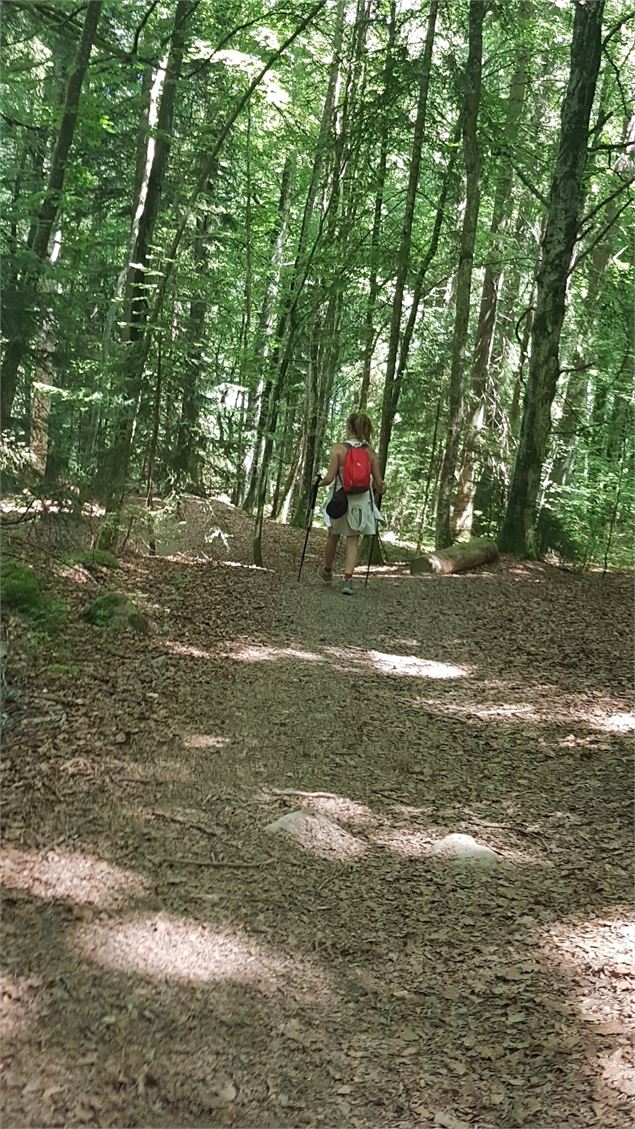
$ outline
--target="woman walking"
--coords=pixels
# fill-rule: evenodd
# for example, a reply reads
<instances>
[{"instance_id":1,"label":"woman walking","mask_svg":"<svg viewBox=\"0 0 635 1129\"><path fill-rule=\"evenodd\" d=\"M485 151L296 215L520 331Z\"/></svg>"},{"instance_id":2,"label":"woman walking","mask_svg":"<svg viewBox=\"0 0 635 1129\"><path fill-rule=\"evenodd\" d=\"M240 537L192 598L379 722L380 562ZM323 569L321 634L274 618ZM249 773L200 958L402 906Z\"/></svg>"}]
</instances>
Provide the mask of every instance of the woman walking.
<instances>
[{"instance_id":1,"label":"woman walking","mask_svg":"<svg viewBox=\"0 0 635 1129\"><path fill-rule=\"evenodd\" d=\"M384 493L385 487L376 453L369 445L373 429L368 415L357 411L348 418L346 428L346 441L335 445L332 449L327 473L319 482L320 487L332 485L331 493L323 511L328 530L323 562L319 574L323 584L332 584L332 568L340 536L346 537L346 548L344 582L341 590L344 595L353 595L352 580L358 557L360 535L374 536L378 521L383 519L375 503L373 490L380 495ZM339 517L334 515L344 508Z\"/></svg>"}]
</instances>

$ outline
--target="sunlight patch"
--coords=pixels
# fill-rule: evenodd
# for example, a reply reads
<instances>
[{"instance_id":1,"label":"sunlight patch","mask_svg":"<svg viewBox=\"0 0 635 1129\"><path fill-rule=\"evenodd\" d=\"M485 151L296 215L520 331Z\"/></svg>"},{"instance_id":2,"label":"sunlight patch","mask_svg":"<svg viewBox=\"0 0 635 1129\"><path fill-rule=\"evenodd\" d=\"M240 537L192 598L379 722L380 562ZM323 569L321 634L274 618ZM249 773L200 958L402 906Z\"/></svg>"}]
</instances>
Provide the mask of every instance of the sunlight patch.
<instances>
[{"instance_id":1,"label":"sunlight patch","mask_svg":"<svg viewBox=\"0 0 635 1129\"><path fill-rule=\"evenodd\" d=\"M314 799L308 798L303 801L306 805L329 817L358 826L365 826L377 822L374 814L366 805L350 800L345 797L335 795L330 797L318 797Z\"/></svg>"},{"instance_id":2,"label":"sunlight patch","mask_svg":"<svg viewBox=\"0 0 635 1129\"><path fill-rule=\"evenodd\" d=\"M635 713L616 713L608 717L594 717L593 720L594 727L606 732L615 733L628 733L635 732Z\"/></svg>"},{"instance_id":3,"label":"sunlight patch","mask_svg":"<svg viewBox=\"0 0 635 1129\"><path fill-rule=\"evenodd\" d=\"M111 908L125 902L128 898L143 896L147 891L147 884L140 876L86 854L65 854L49 851L44 857L33 851L22 851L7 849L0 857L0 882L8 887L24 890L31 895L46 901L63 901L100 908Z\"/></svg>"},{"instance_id":4,"label":"sunlight patch","mask_svg":"<svg viewBox=\"0 0 635 1129\"><path fill-rule=\"evenodd\" d=\"M228 738L201 734L191 734L183 737L183 747L191 749L212 749L217 750L228 744Z\"/></svg>"},{"instance_id":5,"label":"sunlight patch","mask_svg":"<svg viewBox=\"0 0 635 1129\"><path fill-rule=\"evenodd\" d=\"M317 791L312 792L289 788L282 789L271 788L266 792L261 794L258 798L263 801L270 802L273 797L288 797L301 803L303 808L312 810L331 818L355 825L365 826L377 823L377 817L366 805L335 793Z\"/></svg>"},{"instance_id":6,"label":"sunlight patch","mask_svg":"<svg viewBox=\"0 0 635 1129\"><path fill-rule=\"evenodd\" d=\"M470 672L467 668L418 658L414 656L403 656L383 653L369 650L368 655L376 669L382 673L399 675L409 677L434 679L438 680L462 678L468 676Z\"/></svg>"},{"instance_id":7,"label":"sunlight patch","mask_svg":"<svg viewBox=\"0 0 635 1129\"><path fill-rule=\"evenodd\" d=\"M430 835L422 832L404 829L376 833L372 837L376 845L406 858L425 858L432 854L433 841Z\"/></svg>"},{"instance_id":8,"label":"sunlight patch","mask_svg":"<svg viewBox=\"0 0 635 1129\"><path fill-rule=\"evenodd\" d=\"M114 971L145 976L150 979L197 983L231 982L250 985L267 995L281 989L306 996L322 995L329 992L327 978L306 961L273 953L263 945L236 932L163 913L138 915L119 922L95 923L77 927L75 941L82 955Z\"/></svg>"},{"instance_id":9,"label":"sunlight patch","mask_svg":"<svg viewBox=\"0 0 635 1129\"><path fill-rule=\"evenodd\" d=\"M36 978L31 979L11 975L5 971L0 971L0 1027L2 1031L5 1050L9 1048L9 1039L14 1041L23 1033L29 1021L33 1019L35 1014L35 1006L33 998L34 990L40 986L41 982Z\"/></svg>"},{"instance_id":10,"label":"sunlight patch","mask_svg":"<svg viewBox=\"0 0 635 1129\"><path fill-rule=\"evenodd\" d=\"M312 652L292 648L258 645L252 645L233 650L232 657L239 661L252 662L265 662L283 659L290 659L299 661L318 662L325 662L323 656Z\"/></svg>"},{"instance_id":11,"label":"sunlight patch","mask_svg":"<svg viewBox=\"0 0 635 1129\"><path fill-rule=\"evenodd\" d=\"M177 655L201 659L213 659L216 657L211 652L189 645L184 644L177 642L166 641L163 645L165 649Z\"/></svg>"},{"instance_id":12,"label":"sunlight patch","mask_svg":"<svg viewBox=\"0 0 635 1129\"><path fill-rule=\"evenodd\" d=\"M544 938L551 950L555 949L564 965L575 968L586 973L590 968L605 975L611 971L632 976L635 947L635 921L625 917L610 918L608 914L602 921L578 921L572 924L560 922L545 931Z\"/></svg>"}]
</instances>

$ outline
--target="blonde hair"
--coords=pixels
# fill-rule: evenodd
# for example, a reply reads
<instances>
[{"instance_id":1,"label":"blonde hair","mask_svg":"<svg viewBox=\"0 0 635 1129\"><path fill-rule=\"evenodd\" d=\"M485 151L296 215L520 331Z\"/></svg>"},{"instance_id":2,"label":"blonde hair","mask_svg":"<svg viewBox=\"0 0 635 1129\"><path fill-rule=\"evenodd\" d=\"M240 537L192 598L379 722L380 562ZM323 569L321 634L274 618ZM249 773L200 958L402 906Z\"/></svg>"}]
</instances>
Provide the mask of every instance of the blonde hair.
<instances>
[{"instance_id":1,"label":"blonde hair","mask_svg":"<svg viewBox=\"0 0 635 1129\"><path fill-rule=\"evenodd\" d=\"M347 424L347 433L354 435L357 440L362 443L369 443L373 432L373 427L370 418L365 413L359 412L354 412L348 417Z\"/></svg>"}]
</instances>

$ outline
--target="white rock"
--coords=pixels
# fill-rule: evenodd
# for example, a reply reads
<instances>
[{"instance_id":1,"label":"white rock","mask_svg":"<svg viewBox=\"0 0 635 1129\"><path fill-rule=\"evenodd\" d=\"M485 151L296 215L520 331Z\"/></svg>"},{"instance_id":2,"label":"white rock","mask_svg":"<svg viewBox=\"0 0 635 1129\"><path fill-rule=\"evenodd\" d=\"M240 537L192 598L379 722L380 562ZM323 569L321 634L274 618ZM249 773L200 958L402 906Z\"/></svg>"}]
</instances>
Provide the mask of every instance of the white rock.
<instances>
[{"instance_id":1,"label":"white rock","mask_svg":"<svg viewBox=\"0 0 635 1129\"><path fill-rule=\"evenodd\" d=\"M472 859L484 862L491 862L498 861L499 857L497 853L488 847L477 842L472 836L458 833L454 833L446 836L435 844L432 849L434 855L443 854L460 859Z\"/></svg>"},{"instance_id":2,"label":"white rock","mask_svg":"<svg viewBox=\"0 0 635 1129\"><path fill-rule=\"evenodd\" d=\"M285 833L309 853L320 857L344 860L359 857L366 852L366 844L340 825L321 813L303 807L287 813L264 828L269 833Z\"/></svg>"},{"instance_id":3,"label":"white rock","mask_svg":"<svg viewBox=\"0 0 635 1129\"><path fill-rule=\"evenodd\" d=\"M267 825L264 829L268 832L292 831L297 825L310 816L314 816L314 818L321 818L305 808L302 808L289 812Z\"/></svg>"}]
</instances>

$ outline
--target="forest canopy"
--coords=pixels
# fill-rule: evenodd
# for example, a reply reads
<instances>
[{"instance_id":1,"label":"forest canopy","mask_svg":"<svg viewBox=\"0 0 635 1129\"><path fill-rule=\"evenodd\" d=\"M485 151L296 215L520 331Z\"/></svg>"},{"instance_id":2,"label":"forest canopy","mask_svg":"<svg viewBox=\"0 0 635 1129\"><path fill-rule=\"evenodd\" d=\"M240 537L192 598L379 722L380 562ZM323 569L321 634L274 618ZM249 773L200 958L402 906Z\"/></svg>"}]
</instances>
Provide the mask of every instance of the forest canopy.
<instances>
[{"instance_id":1,"label":"forest canopy","mask_svg":"<svg viewBox=\"0 0 635 1129\"><path fill-rule=\"evenodd\" d=\"M619 567L632 562L632 210L635 163L635 13L616 0L429 0L306 0L88 0L13 0L3 5L2 320L2 460L6 490L100 502L105 512L103 546L117 545L121 500L131 493L151 500L182 493L225 496L254 516L254 557L261 564L264 518L305 524L311 485L351 410L365 408L376 423L376 444L388 484L387 507L396 534L421 545L490 534L508 551Z\"/></svg>"}]
</instances>

